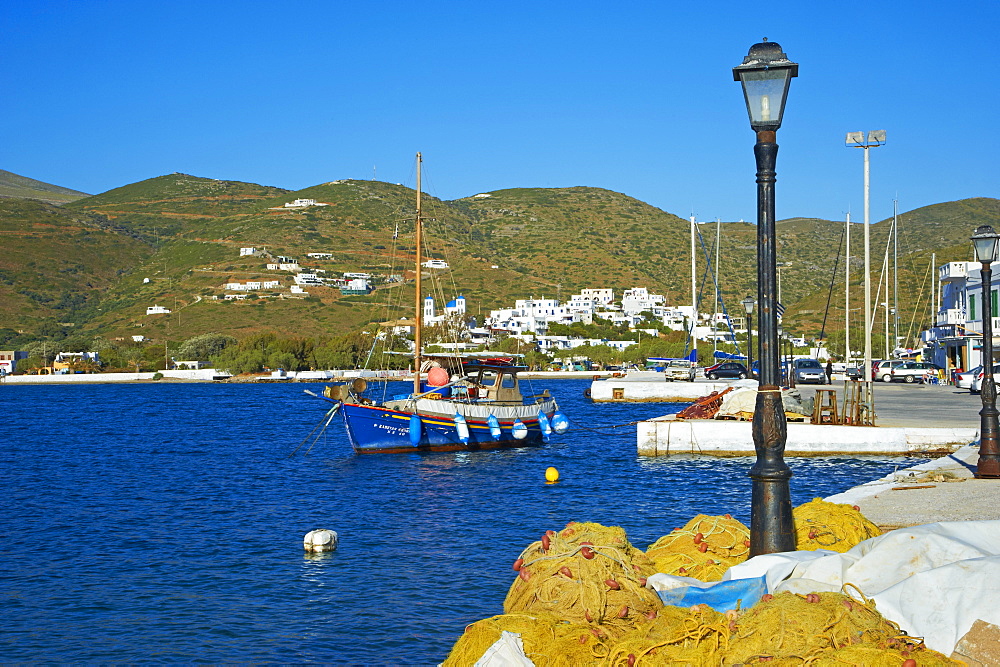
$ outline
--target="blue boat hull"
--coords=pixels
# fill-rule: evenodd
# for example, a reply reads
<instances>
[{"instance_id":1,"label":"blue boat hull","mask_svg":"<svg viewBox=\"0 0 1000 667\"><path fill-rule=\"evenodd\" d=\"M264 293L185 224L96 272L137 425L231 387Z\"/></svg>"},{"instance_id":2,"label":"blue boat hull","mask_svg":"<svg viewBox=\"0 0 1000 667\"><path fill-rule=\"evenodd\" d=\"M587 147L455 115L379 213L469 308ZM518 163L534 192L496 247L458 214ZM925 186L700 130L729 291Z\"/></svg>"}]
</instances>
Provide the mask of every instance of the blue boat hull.
<instances>
[{"instance_id":1,"label":"blue boat hull","mask_svg":"<svg viewBox=\"0 0 1000 667\"><path fill-rule=\"evenodd\" d=\"M353 449L359 453L398 453L415 452L472 451L542 445L544 440L537 418L520 420L527 428L527 436L521 440L512 436L512 422L500 421L501 433L499 439L492 437L487 421L466 418L469 431L469 442L463 443L459 438L455 423L450 419L435 416L421 415L421 437L417 444L412 443L410 433L411 413L381 407L344 403L340 411Z\"/></svg>"}]
</instances>

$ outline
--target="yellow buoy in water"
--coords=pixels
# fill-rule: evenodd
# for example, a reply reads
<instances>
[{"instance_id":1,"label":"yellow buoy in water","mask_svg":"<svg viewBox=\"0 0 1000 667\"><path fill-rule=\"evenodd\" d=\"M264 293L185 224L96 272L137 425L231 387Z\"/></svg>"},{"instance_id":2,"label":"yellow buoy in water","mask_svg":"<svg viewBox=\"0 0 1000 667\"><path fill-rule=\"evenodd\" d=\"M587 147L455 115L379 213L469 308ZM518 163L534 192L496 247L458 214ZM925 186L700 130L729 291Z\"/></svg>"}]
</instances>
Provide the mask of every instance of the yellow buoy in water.
<instances>
[{"instance_id":1,"label":"yellow buoy in water","mask_svg":"<svg viewBox=\"0 0 1000 667\"><path fill-rule=\"evenodd\" d=\"M559 473L555 467L551 467L551 466L546 469L545 474L545 478L548 483L556 483L559 478Z\"/></svg>"}]
</instances>

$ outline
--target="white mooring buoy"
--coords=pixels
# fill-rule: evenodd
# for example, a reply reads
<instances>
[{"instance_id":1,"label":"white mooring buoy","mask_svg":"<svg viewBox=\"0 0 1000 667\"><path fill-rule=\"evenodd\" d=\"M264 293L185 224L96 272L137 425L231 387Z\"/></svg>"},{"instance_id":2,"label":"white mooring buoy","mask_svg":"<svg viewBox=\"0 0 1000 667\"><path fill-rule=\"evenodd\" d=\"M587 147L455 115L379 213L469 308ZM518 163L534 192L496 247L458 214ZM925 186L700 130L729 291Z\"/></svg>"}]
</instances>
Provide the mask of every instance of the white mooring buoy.
<instances>
[{"instance_id":1,"label":"white mooring buoy","mask_svg":"<svg viewBox=\"0 0 1000 667\"><path fill-rule=\"evenodd\" d=\"M338 543L338 536L337 532L327 529L319 529L311 531L304 536L303 545L306 552L324 552L336 550Z\"/></svg>"}]
</instances>

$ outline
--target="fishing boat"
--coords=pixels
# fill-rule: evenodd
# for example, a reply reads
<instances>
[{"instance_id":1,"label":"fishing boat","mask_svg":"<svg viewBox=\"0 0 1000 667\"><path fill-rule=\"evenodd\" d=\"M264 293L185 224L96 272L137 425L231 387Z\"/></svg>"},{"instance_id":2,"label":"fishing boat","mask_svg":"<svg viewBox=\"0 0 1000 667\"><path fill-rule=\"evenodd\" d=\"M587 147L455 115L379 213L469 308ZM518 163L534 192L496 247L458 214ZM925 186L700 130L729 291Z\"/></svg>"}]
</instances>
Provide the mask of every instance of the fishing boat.
<instances>
[{"instance_id":1,"label":"fishing boat","mask_svg":"<svg viewBox=\"0 0 1000 667\"><path fill-rule=\"evenodd\" d=\"M448 355L422 354L422 265L421 153L417 153L416 178L416 292L414 334L414 385L411 393L376 400L369 395L367 383L363 378L327 386L322 395L335 404L328 413L330 419L339 411L354 451L358 453L395 453L429 451L435 452L492 449L541 445L553 433L564 433L570 423L547 390L539 394L524 394L518 372L526 370L517 355L489 352Z\"/></svg>"}]
</instances>

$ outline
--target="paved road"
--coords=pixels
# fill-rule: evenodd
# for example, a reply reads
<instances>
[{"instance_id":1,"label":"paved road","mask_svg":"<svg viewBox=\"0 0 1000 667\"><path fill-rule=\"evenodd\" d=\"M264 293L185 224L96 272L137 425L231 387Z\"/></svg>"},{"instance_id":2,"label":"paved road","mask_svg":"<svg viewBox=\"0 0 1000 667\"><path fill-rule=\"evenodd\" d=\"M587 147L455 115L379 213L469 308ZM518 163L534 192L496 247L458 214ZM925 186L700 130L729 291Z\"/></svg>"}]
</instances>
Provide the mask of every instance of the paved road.
<instances>
[{"instance_id":1,"label":"paved road","mask_svg":"<svg viewBox=\"0 0 1000 667\"><path fill-rule=\"evenodd\" d=\"M980 422L979 411L982 407L980 396L970 394L967 390L945 385L929 385L874 382L876 425L883 426L967 427L978 428ZM833 384L822 388L832 388L836 390L838 403L842 405L845 384L835 380ZM800 385L798 388L804 396L813 396L817 385Z\"/></svg>"},{"instance_id":2,"label":"paved road","mask_svg":"<svg viewBox=\"0 0 1000 667\"><path fill-rule=\"evenodd\" d=\"M953 386L873 382L877 426L966 427L979 429L980 420L979 412L982 407L981 396L970 394L967 389L957 389ZM814 397L816 388L834 388L839 406L843 406L844 382L835 379L832 385L800 385L796 387L804 397ZM703 378L699 377L697 382L708 382Z\"/></svg>"},{"instance_id":3,"label":"paved road","mask_svg":"<svg viewBox=\"0 0 1000 667\"><path fill-rule=\"evenodd\" d=\"M1000 520L1000 479L972 479L978 460L978 446L967 446L950 455L922 463L910 469L898 471L884 478L867 483L828 498L832 502L858 505L865 516L884 529L945 521L986 520ZM942 477L934 477L936 472L945 472ZM962 482L944 481L955 477Z\"/></svg>"}]
</instances>

